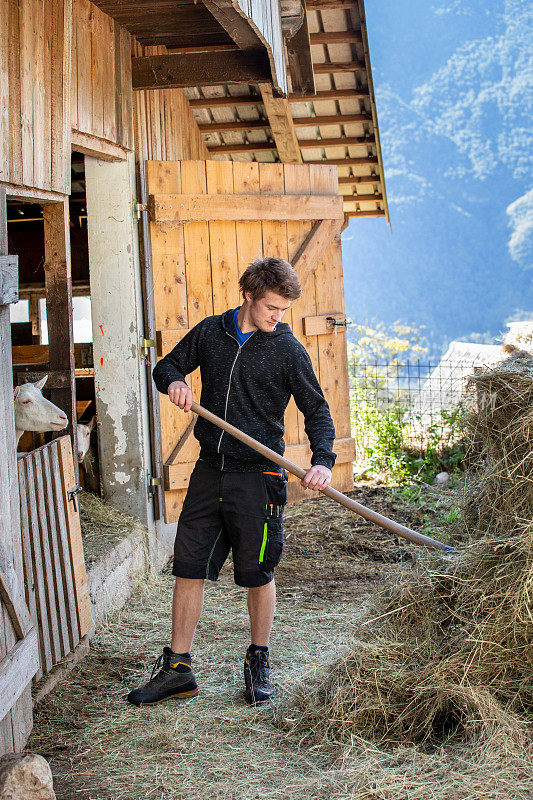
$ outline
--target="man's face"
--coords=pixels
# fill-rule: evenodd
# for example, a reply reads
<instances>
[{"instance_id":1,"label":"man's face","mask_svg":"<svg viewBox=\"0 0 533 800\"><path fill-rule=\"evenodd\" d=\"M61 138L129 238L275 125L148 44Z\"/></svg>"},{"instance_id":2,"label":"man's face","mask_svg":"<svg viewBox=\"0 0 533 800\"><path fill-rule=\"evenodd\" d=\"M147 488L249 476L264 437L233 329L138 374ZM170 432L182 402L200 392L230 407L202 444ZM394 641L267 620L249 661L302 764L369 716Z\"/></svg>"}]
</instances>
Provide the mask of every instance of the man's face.
<instances>
[{"instance_id":1,"label":"man's face","mask_svg":"<svg viewBox=\"0 0 533 800\"><path fill-rule=\"evenodd\" d=\"M267 291L263 297L254 301L250 292L246 292L246 299L249 305L250 315L254 325L260 330L267 332L272 332L275 328L291 305L291 301L271 291Z\"/></svg>"}]
</instances>

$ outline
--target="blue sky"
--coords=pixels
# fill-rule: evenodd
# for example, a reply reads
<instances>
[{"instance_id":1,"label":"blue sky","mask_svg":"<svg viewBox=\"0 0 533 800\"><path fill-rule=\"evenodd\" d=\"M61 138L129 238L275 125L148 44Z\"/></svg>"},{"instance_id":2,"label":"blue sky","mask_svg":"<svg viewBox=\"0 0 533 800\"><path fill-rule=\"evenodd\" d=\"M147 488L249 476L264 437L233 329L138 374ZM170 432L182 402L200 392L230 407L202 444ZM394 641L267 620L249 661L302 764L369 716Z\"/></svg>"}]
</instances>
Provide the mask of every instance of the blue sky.
<instances>
[{"instance_id":1,"label":"blue sky","mask_svg":"<svg viewBox=\"0 0 533 800\"><path fill-rule=\"evenodd\" d=\"M449 340L498 337L509 318L533 316L533 199L532 162L533 6L525 0L488 1L474 0L411 0L401 3L384 0L365 0L366 11L391 224L390 229L382 219L353 219L343 235L344 264L347 312L355 322L402 321L424 325L436 349L445 346Z\"/></svg>"}]
</instances>

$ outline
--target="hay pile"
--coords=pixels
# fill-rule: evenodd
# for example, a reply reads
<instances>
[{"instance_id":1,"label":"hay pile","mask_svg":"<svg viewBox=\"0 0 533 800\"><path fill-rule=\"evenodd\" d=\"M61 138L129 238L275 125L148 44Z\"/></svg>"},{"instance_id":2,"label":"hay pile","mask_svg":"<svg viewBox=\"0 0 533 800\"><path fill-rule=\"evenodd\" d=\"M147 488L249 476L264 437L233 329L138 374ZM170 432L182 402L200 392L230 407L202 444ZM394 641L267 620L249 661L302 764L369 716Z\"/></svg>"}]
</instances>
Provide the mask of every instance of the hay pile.
<instances>
[{"instance_id":1,"label":"hay pile","mask_svg":"<svg viewBox=\"0 0 533 800\"><path fill-rule=\"evenodd\" d=\"M457 556L444 557L430 552L418 560L415 572L379 598L378 608L349 653L331 666L312 689L307 682L297 690L294 704L285 710L284 719L290 729L308 742L353 744L359 737L386 745L413 744L423 746L462 743L499 742L498 747L514 750L514 761L526 751L527 727L533 720L533 358L527 355L509 360L472 378L471 384L483 401L470 421L471 429L481 444L471 465L474 489L468 496L466 515L475 535Z\"/></svg>"}]
</instances>

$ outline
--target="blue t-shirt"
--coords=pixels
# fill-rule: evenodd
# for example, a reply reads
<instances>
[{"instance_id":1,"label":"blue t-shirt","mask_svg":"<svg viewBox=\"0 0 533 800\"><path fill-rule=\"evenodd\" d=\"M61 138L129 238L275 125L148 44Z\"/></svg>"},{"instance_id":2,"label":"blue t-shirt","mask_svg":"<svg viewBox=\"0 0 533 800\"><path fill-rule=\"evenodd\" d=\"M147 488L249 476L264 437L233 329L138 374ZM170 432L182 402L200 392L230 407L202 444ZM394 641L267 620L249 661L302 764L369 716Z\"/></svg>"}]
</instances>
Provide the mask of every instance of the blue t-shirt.
<instances>
[{"instance_id":1,"label":"blue t-shirt","mask_svg":"<svg viewBox=\"0 0 533 800\"><path fill-rule=\"evenodd\" d=\"M238 341L240 346L252 335L253 331L247 333L243 333L240 329L238 325L237 318L239 308L237 308L234 313L233 317L233 321Z\"/></svg>"}]
</instances>

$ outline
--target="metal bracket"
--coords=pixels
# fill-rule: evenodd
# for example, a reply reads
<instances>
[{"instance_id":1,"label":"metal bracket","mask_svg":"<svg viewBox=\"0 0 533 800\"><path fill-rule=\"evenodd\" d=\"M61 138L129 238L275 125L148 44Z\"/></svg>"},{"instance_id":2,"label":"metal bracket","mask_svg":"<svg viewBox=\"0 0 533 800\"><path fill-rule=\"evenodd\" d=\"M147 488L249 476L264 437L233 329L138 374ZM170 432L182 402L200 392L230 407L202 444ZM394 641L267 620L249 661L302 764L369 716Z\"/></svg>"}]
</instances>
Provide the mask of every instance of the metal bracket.
<instances>
[{"instance_id":1,"label":"metal bracket","mask_svg":"<svg viewBox=\"0 0 533 800\"><path fill-rule=\"evenodd\" d=\"M82 487L78 485L75 487L67 491L68 499L73 502L74 511L77 512L78 509L76 500L76 496L82 492Z\"/></svg>"},{"instance_id":2,"label":"metal bracket","mask_svg":"<svg viewBox=\"0 0 533 800\"><path fill-rule=\"evenodd\" d=\"M140 221L141 217L143 211L147 211L148 209L148 204L144 203L136 202L134 206L134 219L138 221Z\"/></svg>"},{"instance_id":3,"label":"metal bracket","mask_svg":"<svg viewBox=\"0 0 533 800\"><path fill-rule=\"evenodd\" d=\"M156 346L156 341L152 339L147 339L143 337L140 342L140 351L141 357L145 359L145 360L149 358L150 352L149 354L149 349Z\"/></svg>"}]
</instances>

